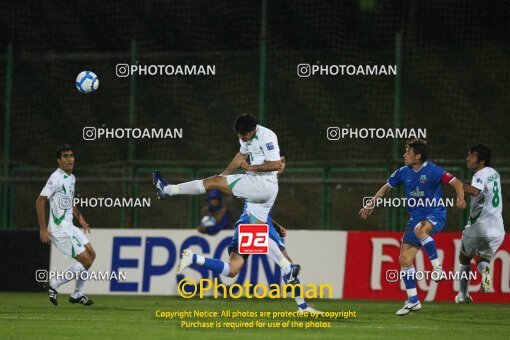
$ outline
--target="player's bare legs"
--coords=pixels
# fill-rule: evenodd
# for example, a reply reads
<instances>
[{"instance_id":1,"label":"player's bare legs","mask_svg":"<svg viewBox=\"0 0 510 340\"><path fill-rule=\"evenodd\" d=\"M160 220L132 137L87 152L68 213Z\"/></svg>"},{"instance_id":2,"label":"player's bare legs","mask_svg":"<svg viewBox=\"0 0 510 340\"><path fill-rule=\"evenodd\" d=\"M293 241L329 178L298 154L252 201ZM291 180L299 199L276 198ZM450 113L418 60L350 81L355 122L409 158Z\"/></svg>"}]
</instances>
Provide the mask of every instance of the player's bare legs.
<instances>
[{"instance_id":1,"label":"player's bare legs","mask_svg":"<svg viewBox=\"0 0 510 340\"><path fill-rule=\"evenodd\" d=\"M90 268L93 262L93 259L89 252L87 250L83 252L74 258L83 265L83 267L87 270ZM90 245L90 242L89 244L86 245Z\"/></svg>"},{"instance_id":2,"label":"player's bare legs","mask_svg":"<svg viewBox=\"0 0 510 340\"><path fill-rule=\"evenodd\" d=\"M413 261L419 249L410 245L406 244L402 244L401 247L399 258L399 262L401 266L402 267L407 268L411 266L413 266Z\"/></svg>"},{"instance_id":3,"label":"player's bare legs","mask_svg":"<svg viewBox=\"0 0 510 340\"><path fill-rule=\"evenodd\" d=\"M227 180L225 176L217 175L216 175L203 180L203 184L206 191L209 191L217 189L223 192L223 193L232 195L233 193L231 189L228 184Z\"/></svg>"},{"instance_id":4,"label":"player's bare legs","mask_svg":"<svg viewBox=\"0 0 510 340\"><path fill-rule=\"evenodd\" d=\"M431 222L427 220L423 220L414 228L414 232L416 236L420 242L425 252L429 258L434 269L434 273L432 278L437 282L445 278L445 275L438 257L437 250L435 242L431 236L430 236L433 230L433 226Z\"/></svg>"},{"instance_id":5,"label":"player's bare legs","mask_svg":"<svg viewBox=\"0 0 510 340\"><path fill-rule=\"evenodd\" d=\"M93 263L94 259L95 261L96 255L96 254L90 242L85 245L85 248L90 257Z\"/></svg>"},{"instance_id":6,"label":"player's bare legs","mask_svg":"<svg viewBox=\"0 0 510 340\"><path fill-rule=\"evenodd\" d=\"M233 251L230 255L229 262L230 270L228 276L232 278L236 277L239 273L243 267L245 263L245 258L237 253Z\"/></svg>"}]
</instances>

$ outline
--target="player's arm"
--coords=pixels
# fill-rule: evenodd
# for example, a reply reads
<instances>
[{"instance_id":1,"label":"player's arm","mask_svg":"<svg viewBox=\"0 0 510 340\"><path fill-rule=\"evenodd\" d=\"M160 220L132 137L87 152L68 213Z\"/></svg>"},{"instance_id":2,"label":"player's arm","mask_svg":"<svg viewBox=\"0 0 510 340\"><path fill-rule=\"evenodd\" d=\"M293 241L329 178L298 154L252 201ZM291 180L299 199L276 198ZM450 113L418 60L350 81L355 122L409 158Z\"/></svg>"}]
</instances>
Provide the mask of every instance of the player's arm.
<instances>
[{"instance_id":1,"label":"player's arm","mask_svg":"<svg viewBox=\"0 0 510 340\"><path fill-rule=\"evenodd\" d=\"M392 187L387 183L380 188L370 201L367 202L363 202L367 204L359 211L359 216L363 219L367 219L371 214L375 206L375 202L376 202L378 198L382 198L383 197L389 192L390 192Z\"/></svg>"},{"instance_id":2,"label":"player's arm","mask_svg":"<svg viewBox=\"0 0 510 340\"><path fill-rule=\"evenodd\" d=\"M459 209L465 209L466 207L466 203L464 199L464 194L463 183L459 180L451 175L450 173L446 172L445 172L442 177L441 179L443 183L447 183L455 189L456 193L456 207Z\"/></svg>"},{"instance_id":3,"label":"player's arm","mask_svg":"<svg viewBox=\"0 0 510 340\"><path fill-rule=\"evenodd\" d=\"M221 174L221 176L226 176L230 174L236 170L240 167L240 163L244 161L245 162L248 156L248 153L244 154L240 152L238 152L231 162L227 167Z\"/></svg>"},{"instance_id":4,"label":"player's arm","mask_svg":"<svg viewBox=\"0 0 510 340\"><path fill-rule=\"evenodd\" d=\"M464 183L463 186L464 193L468 195L474 196L478 196L481 191L481 190L473 186Z\"/></svg>"},{"instance_id":5,"label":"player's arm","mask_svg":"<svg viewBox=\"0 0 510 340\"><path fill-rule=\"evenodd\" d=\"M46 196L39 196L36 201L36 210L39 224L40 234L40 240L44 243L49 243L50 241L51 233L48 231L46 222L45 211L45 205L48 199Z\"/></svg>"},{"instance_id":6,"label":"player's arm","mask_svg":"<svg viewBox=\"0 0 510 340\"><path fill-rule=\"evenodd\" d=\"M277 160L275 161L265 161L264 163L257 165L251 165L249 164L245 161L240 162L239 166L245 170L247 171L260 172L267 172L276 171L280 170L281 166L281 160Z\"/></svg>"},{"instance_id":7,"label":"player's arm","mask_svg":"<svg viewBox=\"0 0 510 340\"><path fill-rule=\"evenodd\" d=\"M90 234L90 229L89 225L86 221L83 216L80 212L76 206L73 206L73 214L78 220L80 224L83 228L84 229L84 233L89 232Z\"/></svg>"},{"instance_id":8,"label":"player's arm","mask_svg":"<svg viewBox=\"0 0 510 340\"><path fill-rule=\"evenodd\" d=\"M283 238L286 236L286 228L285 228L280 224L273 219L271 219L271 221L276 228L279 235Z\"/></svg>"}]
</instances>

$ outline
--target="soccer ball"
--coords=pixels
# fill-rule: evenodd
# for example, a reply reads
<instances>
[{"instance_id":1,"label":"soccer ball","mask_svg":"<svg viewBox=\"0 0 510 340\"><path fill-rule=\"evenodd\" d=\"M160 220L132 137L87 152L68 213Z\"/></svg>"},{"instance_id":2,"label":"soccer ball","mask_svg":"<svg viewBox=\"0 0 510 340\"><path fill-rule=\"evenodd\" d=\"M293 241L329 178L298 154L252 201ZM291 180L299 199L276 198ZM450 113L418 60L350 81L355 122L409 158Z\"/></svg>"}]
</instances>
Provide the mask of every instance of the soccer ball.
<instances>
[{"instance_id":1,"label":"soccer ball","mask_svg":"<svg viewBox=\"0 0 510 340\"><path fill-rule=\"evenodd\" d=\"M90 71L83 71L77 76L76 81L76 88L82 93L89 93L94 92L98 89L99 81L96 74Z\"/></svg>"},{"instance_id":2,"label":"soccer ball","mask_svg":"<svg viewBox=\"0 0 510 340\"><path fill-rule=\"evenodd\" d=\"M212 216L206 215L208 216L204 216L201 221L201 225L205 226L203 227L207 227L214 226L216 223L216 219Z\"/></svg>"}]
</instances>

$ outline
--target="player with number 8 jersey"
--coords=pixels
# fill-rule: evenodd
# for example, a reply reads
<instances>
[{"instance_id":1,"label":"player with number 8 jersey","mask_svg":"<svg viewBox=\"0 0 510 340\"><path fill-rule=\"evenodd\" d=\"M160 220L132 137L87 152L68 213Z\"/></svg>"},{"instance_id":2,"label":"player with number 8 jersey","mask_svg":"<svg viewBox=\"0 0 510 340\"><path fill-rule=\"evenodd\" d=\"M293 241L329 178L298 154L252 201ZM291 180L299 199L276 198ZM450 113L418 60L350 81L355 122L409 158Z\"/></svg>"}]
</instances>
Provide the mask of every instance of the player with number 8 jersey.
<instances>
[{"instance_id":1,"label":"player with number 8 jersey","mask_svg":"<svg viewBox=\"0 0 510 340\"><path fill-rule=\"evenodd\" d=\"M470 148L466 159L467 167L475 171L470 185L464 184L465 193L471 196L469 220L463 232L460 254L459 255L460 289L458 294L455 298L455 302L461 304L471 303L473 300L468 293L470 265L472 258L476 256L477 270L482 276L481 289L484 293L489 291L491 285L490 262L503 242L505 235L502 213L502 196L500 175L494 168L490 167L491 151L489 147L483 144L477 144Z\"/></svg>"}]
</instances>

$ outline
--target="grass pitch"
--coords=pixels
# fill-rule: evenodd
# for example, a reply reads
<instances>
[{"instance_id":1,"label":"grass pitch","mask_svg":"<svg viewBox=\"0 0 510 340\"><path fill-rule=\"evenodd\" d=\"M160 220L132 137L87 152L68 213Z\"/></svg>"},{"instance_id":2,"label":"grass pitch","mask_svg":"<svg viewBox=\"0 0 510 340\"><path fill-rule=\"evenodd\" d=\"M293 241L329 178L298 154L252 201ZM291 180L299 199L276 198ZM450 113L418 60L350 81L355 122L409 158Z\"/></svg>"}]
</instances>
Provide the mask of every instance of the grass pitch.
<instances>
[{"instance_id":1,"label":"grass pitch","mask_svg":"<svg viewBox=\"0 0 510 340\"><path fill-rule=\"evenodd\" d=\"M510 331L510 307L505 304L485 304L457 305L453 303L422 303L422 310L403 317L395 317L395 311L403 306L403 301L325 300L315 302L315 307L324 311L356 311L356 318L330 320L321 318L315 321L329 322L329 328L268 328L269 324L283 323L288 320L307 322L313 319L281 317L276 318L266 317L232 319L228 317L210 318L191 317L186 321L239 322L263 321L267 325L263 328L218 328L206 329L181 327L181 319L167 319L155 317L156 311L235 311L271 312L276 311L296 311L294 300L261 300L185 299L177 297L127 296L89 296L96 302L92 307L67 303L68 295L59 295L59 304L56 308L49 301L45 293L0 293L0 339L34 338L39 339L47 338L100 339L105 338L128 339L145 338L198 339L212 338L231 339L236 336L260 339L285 339L392 338L456 338L461 339L486 338L508 338Z\"/></svg>"}]
</instances>

